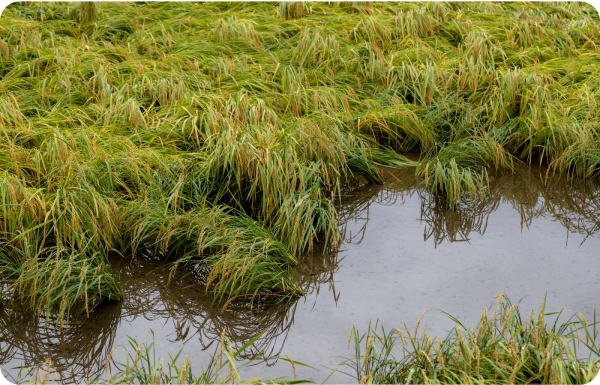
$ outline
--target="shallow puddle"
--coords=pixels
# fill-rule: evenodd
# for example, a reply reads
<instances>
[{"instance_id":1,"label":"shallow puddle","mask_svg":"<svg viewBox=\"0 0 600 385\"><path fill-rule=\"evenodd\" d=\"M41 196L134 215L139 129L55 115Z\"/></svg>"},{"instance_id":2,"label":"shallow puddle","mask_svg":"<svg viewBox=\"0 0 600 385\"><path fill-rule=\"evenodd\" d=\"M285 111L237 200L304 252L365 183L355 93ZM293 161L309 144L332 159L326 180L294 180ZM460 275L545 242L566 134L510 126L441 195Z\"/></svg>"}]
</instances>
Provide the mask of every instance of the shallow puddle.
<instances>
[{"instance_id":1,"label":"shallow puddle","mask_svg":"<svg viewBox=\"0 0 600 385\"><path fill-rule=\"evenodd\" d=\"M527 316L546 296L548 312L563 309L566 316L579 312L590 318L595 308L600 308L600 271L597 267L600 247L600 184L596 181L578 181L571 183L559 178L549 178L538 168L523 168L513 174L490 178L490 199L474 204L463 204L454 211L447 209L442 199L426 192L412 169L386 172L388 181L383 186L366 185L352 191L341 206L340 215L344 223L345 241L337 255L307 255L297 272L309 288L304 298L281 304L261 303L252 307L236 302L224 310L212 305L212 299L197 282L203 277L201 271L180 275L168 282L168 272L160 268L161 263L150 256L114 260L114 270L120 274L125 296L123 303L102 304L88 319L75 321L61 332L51 326L43 326L34 314L11 302L0 308L0 367L15 378L22 366L38 365L51 358L58 374L66 383L79 382L105 374L107 358L112 354L118 361L123 359L123 346L129 347L128 336L140 340L154 341L157 358L182 351L182 357L191 356L192 366L206 365L222 330L239 348L256 335L262 335L242 357L247 359L260 352L267 356L283 353L316 368L296 367L298 377L322 382L344 358L353 356L347 344L352 325L365 332L369 323L378 319L389 329L405 325L412 331L425 308L434 308L446 311L468 326L474 325L494 297L503 292L514 302L521 300L522 315ZM241 378L292 376L291 364L271 358L259 361L242 371ZM424 317L419 330L426 328L434 335L442 335L454 324L440 312L431 311ZM337 371L328 382L353 382L352 378Z\"/></svg>"}]
</instances>

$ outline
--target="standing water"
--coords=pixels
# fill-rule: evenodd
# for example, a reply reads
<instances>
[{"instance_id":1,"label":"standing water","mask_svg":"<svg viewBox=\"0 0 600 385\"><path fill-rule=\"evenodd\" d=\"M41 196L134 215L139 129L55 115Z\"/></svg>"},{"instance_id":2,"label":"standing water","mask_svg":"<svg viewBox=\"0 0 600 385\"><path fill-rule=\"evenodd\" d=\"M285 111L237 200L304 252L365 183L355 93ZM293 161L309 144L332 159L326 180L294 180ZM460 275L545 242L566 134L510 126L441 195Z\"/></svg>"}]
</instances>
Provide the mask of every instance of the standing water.
<instances>
[{"instance_id":1,"label":"standing water","mask_svg":"<svg viewBox=\"0 0 600 385\"><path fill-rule=\"evenodd\" d=\"M600 304L600 272L595 268L600 247L600 184L593 180L570 182L562 178L548 177L540 168L520 169L515 174L491 177L488 198L482 202L466 202L449 211L443 198L428 193L412 169L388 170L385 185L364 185L350 191L339 207L346 241L336 254L304 256L297 272L308 289L307 294L297 300L277 304L262 302L251 307L246 303L233 303L224 310L213 304L201 285L203 271L192 271L170 280L168 272L151 254L114 259L113 270L119 274L124 290L124 302L101 304L88 319L75 320L62 330L46 324L25 307L9 301L0 310L0 368L15 379L24 367L41 365L51 358L57 376L67 384L105 375L109 356L121 362L130 337L154 342L157 359L182 350L181 357L190 356L194 367L206 366L223 330L238 349L260 333L260 338L243 354L242 361L262 352L264 357L242 371L241 378L293 376L290 364L272 357L280 353L315 367L311 369L296 365L297 377L322 382L333 370L339 369L328 382L354 382L338 364L354 353L348 349L348 336L353 324L361 332L378 319L388 328L397 327L413 330L424 309L431 308L447 311L467 326L474 325L495 296L503 292L514 302L521 300L521 309L525 314L537 308L545 297L548 311L561 310L568 316L579 312L589 319ZM444 336L453 323L443 314L431 310L423 319L419 330L428 329L430 334Z\"/></svg>"}]
</instances>

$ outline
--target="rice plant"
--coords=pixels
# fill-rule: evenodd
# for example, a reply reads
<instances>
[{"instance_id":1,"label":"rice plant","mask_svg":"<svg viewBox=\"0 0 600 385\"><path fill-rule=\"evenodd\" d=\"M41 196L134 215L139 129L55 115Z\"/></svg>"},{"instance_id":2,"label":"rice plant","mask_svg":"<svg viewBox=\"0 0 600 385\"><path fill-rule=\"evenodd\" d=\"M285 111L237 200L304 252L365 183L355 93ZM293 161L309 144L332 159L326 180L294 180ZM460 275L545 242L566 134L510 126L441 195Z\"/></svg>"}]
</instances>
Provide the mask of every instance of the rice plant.
<instances>
[{"instance_id":1,"label":"rice plant","mask_svg":"<svg viewBox=\"0 0 600 385\"><path fill-rule=\"evenodd\" d=\"M308 3L304 2L289 2L285 1L281 2L278 8L278 12L279 16L288 20L293 19L300 18L304 15L312 13L312 8Z\"/></svg>"},{"instance_id":2,"label":"rice plant","mask_svg":"<svg viewBox=\"0 0 600 385\"><path fill-rule=\"evenodd\" d=\"M235 17L231 17L227 20L219 19L215 28L215 34L218 41L225 41L231 39L242 39L247 40L252 44L256 46L261 46L261 39L259 34L255 31L252 23L239 20Z\"/></svg>"},{"instance_id":3,"label":"rice plant","mask_svg":"<svg viewBox=\"0 0 600 385\"><path fill-rule=\"evenodd\" d=\"M450 206L453 207L466 195L474 200L486 194L484 188L488 183L488 168L498 170L511 170L513 166L513 157L505 151L501 145L488 134L482 137L472 136L453 143L445 147L436 154L431 161L425 162L419 165L417 172L424 177L426 186L434 191L438 191L445 195Z\"/></svg>"},{"instance_id":4,"label":"rice plant","mask_svg":"<svg viewBox=\"0 0 600 385\"><path fill-rule=\"evenodd\" d=\"M115 301L122 301L123 293L115 277L111 272L107 261L98 253L88 255L60 247L44 249L45 255L37 255L28 259L21 265L16 268L4 268L2 273L16 279L12 285L12 292L13 296L31 304L31 308L35 309L39 315L45 315L47 319L52 315L57 315L56 321L62 326L71 314L85 313L88 317L91 310L102 300Z\"/></svg>"},{"instance_id":5,"label":"rice plant","mask_svg":"<svg viewBox=\"0 0 600 385\"><path fill-rule=\"evenodd\" d=\"M295 297L303 290L289 270L308 251L333 249L342 241L338 208L345 184L383 182L381 166L414 166L429 190L455 208L465 203L484 204L491 172L512 173L516 163L542 164L550 171L576 178L595 178L600 167L598 125L600 77L597 49L600 44L597 12L588 4L456 3L386 3L364 2L318 3L101 3L13 3L0 17L0 200L0 237L3 269L23 272L23 291L29 281L22 266L51 271L48 255L57 255L56 267L90 263L100 266L109 253L131 254L148 247L178 268L206 267L205 281L220 300L268 294L278 298ZM419 161L408 161L402 154L407 151L420 152ZM32 308L39 309L43 297L32 293ZM75 282L79 276L71 271L63 282ZM82 309L73 299L71 310ZM98 302L89 300L87 312ZM43 305L44 312L56 307Z\"/></svg>"},{"instance_id":6,"label":"rice plant","mask_svg":"<svg viewBox=\"0 0 600 385\"><path fill-rule=\"evenodd\" d=\"M80 6L79 21L80 23L84 23L93 21L96 19L98 11L98 4L94 2L82 2Z\"/></svg>"},{"instance_id":7,"label":"rice plant","mask_svg":"<svg viewBox=\"0 0 600 385\"><path fill-rule=\"evenodd\" d=\"M182 214L173 213L163 205L134 204L128 212L129 218L125 225L132 236L128 241L133 249L153 247L157 253L172 261L173 271L181 265L200 263L209 267L210 271L207 278L207 284L216 294L218 299L233 299L240 296L254 296L260 293L282 296L293 296L301 294L301 290L295 282L289 267L296 264L296 258L266 230L258 225L251 218L229 214L223 207L207 208L203 210L191 210Z\"/></svg>"},{"instance_id":8,"label":"rice plant","mask_svg":"<svg viewBox=\"0 0 600 385\"><path fill-rule=\"evenodd\" d=\"M499 295L494 312L486 309L476 327L466 328L459 320L444 312L456 325L445 338L432 338L427 331L417 336L420 319L414 331L395 329L388 331L377 322L374 326L370 325L367 332L362 334L354 327L351 331L349 342L353 342L355 356L344 363L353 370L352 375L359 383L509 383L548 383L581 384L590 382L600 371L598 344L597 318L589 321L579 314L562 323L558 323L562 312L546 313L544 299L537 314L532 312L528 318L520 313L519 305L514 305L503 295ZM580 358L584 352L588 352L588 358Z\"/></svg>"}]
</instances>

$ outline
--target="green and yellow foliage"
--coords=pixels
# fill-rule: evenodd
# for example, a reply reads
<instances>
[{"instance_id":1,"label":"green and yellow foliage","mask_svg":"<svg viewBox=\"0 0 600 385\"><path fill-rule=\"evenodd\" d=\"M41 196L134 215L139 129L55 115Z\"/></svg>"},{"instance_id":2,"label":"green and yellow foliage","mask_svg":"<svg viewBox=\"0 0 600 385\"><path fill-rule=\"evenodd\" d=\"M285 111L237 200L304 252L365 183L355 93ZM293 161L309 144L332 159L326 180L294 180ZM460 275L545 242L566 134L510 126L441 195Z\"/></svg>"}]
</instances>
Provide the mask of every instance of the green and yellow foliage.
<instances>
[{"instance_id":1,"label":"green and yellow foliage","mask_svg":"<svg viewBox=\"0 0 600 385\"><path fill-rule=\"evenodd\" d=\"M585 3L386 3L358 2L324 3L47 3L12 3L0 17L0 232L2 272L13 282L12 295L29 299L38 311L67 313L82 302L87 312L102 299L121 299L122 292L111 276L108 255L152 249L175 267L198 263L207 267L208 286L221 299L262 294L284 298L302 293L291 269L300 256L320 242L334 249L340 240L336 204L346 185L359 177L378 184L383 179L379 166L413 165L430 190L444 195L450 205L485 194L489 171L510 172L515 162L544 163L551 171L584 177L594 177L600 168L600 68L598 12ZM64 285L64 298L59 301L50 293L39 294L35 285ZM412 163L399 154L419 150L421 159Z\"/></svg>"}]
</instances>

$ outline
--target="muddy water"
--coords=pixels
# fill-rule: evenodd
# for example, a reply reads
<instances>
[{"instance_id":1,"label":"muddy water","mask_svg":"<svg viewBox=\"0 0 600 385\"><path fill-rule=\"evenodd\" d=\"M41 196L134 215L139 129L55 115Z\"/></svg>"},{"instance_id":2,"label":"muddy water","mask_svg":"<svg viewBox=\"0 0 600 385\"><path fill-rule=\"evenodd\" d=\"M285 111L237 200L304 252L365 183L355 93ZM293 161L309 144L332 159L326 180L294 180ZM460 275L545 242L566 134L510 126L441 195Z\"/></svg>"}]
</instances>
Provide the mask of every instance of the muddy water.
<instances>
[{"instance_id":1,"label":"muddy water","mask_svg":"<svg viewBox=\"0 0 600 385\"><path fill-rule=\"evenodd\" d=\"M469 326L476 323L483 309L499 293L504 292L515 302L522 298L521 307L524 314L536 309L546 295L548 311L564 309L566 316L579 312L591 317L594 308L600 309L600 230L600 183L593 181L571 183L559 178L548 178L540 169L519 169L515 174L493 177L490 182L490 198L483 202L462 205L449 211L441 198L427 194L411 169L387 172L387 182L384 186L364 185L351 191L339 209L344 225L345 242L338 254L306 256L298 271L307 288L307 295L298 300L277 305L266 303L251 307L237 302L223 311L212 305L210 296L196 283L202 279L202 271L189 272L168 283L168 274L160 268L161 263L150 256L115 260L114 269L120 274L125 293L124 302L100 305L90 319L77 320L63 331L41 324L35 315L15 304L7 303L0 311L0 365L4 372L16 377L20 367L41 364L48 358L52 359L58 376L66 383L78 382L104 374L107 357L111 354L119 360L123 358L123 346L128 346L128 337L154 341L157 357L182 350L182 357L190 356L193 365L206 364L222 329L239 348L256 335L262 334L242 359L263 352L266 357L281 353L313 366L315 370L297 367L297 377L323 381L351 351L347 349L348 335L352 325L364 331L369 322L378 319L389 328L406 326L412 330L425 308L437 308L448 312ZM290 364L271 357L242 370L242 378L258 376L269 378L292 375ZM454 325L440 313L428 312L420 326L438 336ZM328 382L353 382L342 367Z\"/></svg>"}]
</instances>

